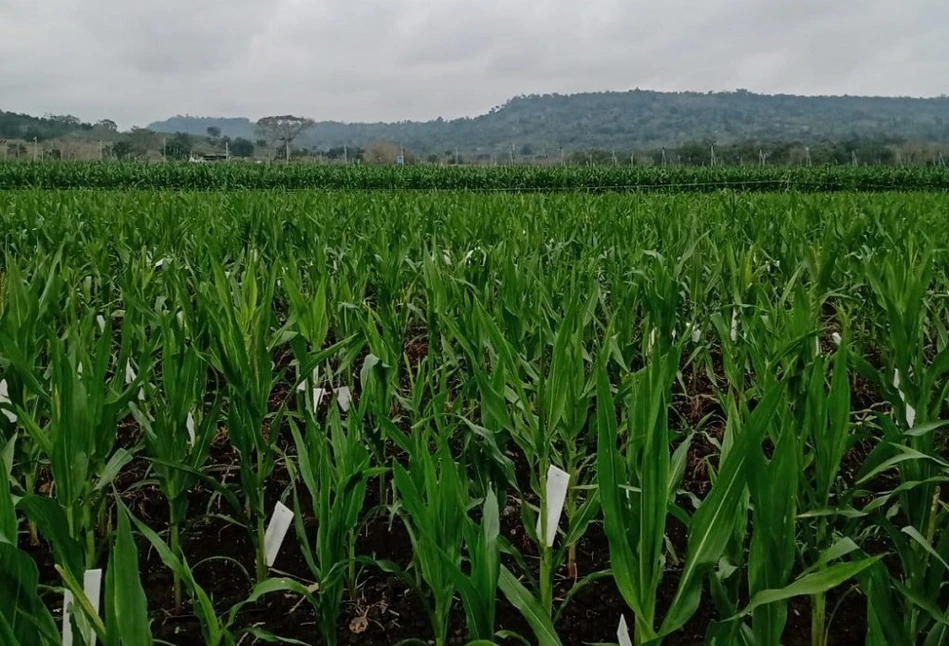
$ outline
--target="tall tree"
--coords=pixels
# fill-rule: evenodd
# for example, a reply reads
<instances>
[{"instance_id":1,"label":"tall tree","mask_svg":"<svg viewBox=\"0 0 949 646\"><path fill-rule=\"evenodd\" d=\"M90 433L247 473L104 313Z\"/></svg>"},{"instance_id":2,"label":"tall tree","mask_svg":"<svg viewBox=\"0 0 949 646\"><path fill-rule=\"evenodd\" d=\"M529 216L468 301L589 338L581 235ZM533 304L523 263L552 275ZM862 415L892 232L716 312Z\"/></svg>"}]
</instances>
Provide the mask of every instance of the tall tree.
<instances>
[{"instance_id":1,"label":"tall tree","mask_svg":"<svg viewBox=\"0 0 949 646\"><path fill-rule=\"evenodd\" d=\"M118 128L116 122L110 119L103 119L94 124L99 128L108 132L112 133L117 132Z\"/></svg>"},{"instance_id":2,"label":"tall tree","mask_svg":"<svg viewBox=\"0 0 949 646\"><path fill-rule=\"evenodd\" d=\"M275 144L279 143L284 148L286 160L290 160L290 145L297 137L314 124L312 119L290 115L264 117L259 120L256 125L261 135Z\"/></svg>"},{"instance_id":3,"label":"tall tree","mask_svg":"<svg viewBox=\"0 0 949 646\"><path fill-rule=\"evenodd\" d=\"M244 158L253 156L255 149L254 143L247 139L238 137L230 145L230 152L237 157Z\"/></svg>"},{"instance_id":4,"label":"tall tree","mask_svg":"<svg viewBox=\"0 0 949 646\"><path fill-rule=\"evenodd\" d=\"M206 129L207 134L209 138L214 139L220 137L221 133L221 129L215 126L211 126Z\"/></svg>"}]
</instances>

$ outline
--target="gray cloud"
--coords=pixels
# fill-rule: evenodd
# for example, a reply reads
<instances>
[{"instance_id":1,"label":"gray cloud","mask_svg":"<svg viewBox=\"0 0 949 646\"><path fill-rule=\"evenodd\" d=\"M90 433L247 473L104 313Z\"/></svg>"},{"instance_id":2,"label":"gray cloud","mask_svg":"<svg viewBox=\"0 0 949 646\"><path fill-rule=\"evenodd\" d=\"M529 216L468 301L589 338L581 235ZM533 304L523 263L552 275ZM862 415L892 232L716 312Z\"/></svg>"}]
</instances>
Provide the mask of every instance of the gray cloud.
<instances>
[{"instance_id":1,"label":"gray cloud","mask_svg":"<svg viewBox=\"0 0 949 646\"><path fill-rule=\"evenodd\" d=\"M662 2L639 0L481 0L203 0L0 0L0 108L35 113L72 113L86 119L113 117L126 127L179 113L258 116L289 112L347 121L420 119L478 114L519 93L645 88L675 90L751 89L755 91L830 94L936 95L947 92L946 62L949 58L949 4L942 0L666 0Z\"/></svg>"}]
</instances>

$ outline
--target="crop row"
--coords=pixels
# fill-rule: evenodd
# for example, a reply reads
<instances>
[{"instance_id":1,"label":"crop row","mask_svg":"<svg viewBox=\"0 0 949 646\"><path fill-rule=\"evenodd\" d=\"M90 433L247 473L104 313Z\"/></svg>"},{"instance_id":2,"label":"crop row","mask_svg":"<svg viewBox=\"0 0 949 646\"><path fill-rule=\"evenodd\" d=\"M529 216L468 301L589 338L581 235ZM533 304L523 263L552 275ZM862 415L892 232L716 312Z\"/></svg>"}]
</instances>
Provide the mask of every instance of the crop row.
<instances>
[{"instance_id":1,"label":"crop row","mask_svg":"<svg viewBox=\"0 0 949 646\"><path fill-rule=\"evenodd\" d=\"M90 192L19 191L0 195L0 526L0 643L58 645L63 613L75 644L230 644L295 638L297 643L398 643L473 644L614 642L644 644L918 643L935 646L949 641L949 524L946 419L949 388L949 259L944 245L948 199L941 195L551 195Z\"/></svg>"},{"instance_id":2,"label":"crop row","mask_svg":"<svg viewBox=\"0 0 949 646\"><path fill-rule=\"evenodd\" d=\"M385 190L449 190L525 192L576 191L599 192L707 192L725 189L762 192L792 190L804 192L946 190L949 186L949 170L940 167L916 168L831 166L809 167L765 166L687 167L539 166L521 165L507 166L407 167L352 165L212 164L78 163L74 162L18 163L0 163L0 189L31 188L58 189L84 188L105 189L259 190L264 189Z\"/></svg>"}]
</instances>

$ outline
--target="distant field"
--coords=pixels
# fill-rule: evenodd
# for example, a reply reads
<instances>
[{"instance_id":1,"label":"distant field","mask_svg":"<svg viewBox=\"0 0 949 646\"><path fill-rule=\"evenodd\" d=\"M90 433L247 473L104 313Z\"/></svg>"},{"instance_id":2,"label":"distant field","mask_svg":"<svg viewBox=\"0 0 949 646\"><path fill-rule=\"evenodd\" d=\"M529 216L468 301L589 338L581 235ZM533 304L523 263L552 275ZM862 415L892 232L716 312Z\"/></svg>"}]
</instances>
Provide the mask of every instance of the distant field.
<instances>
[{"instance_id":1,"label":"distant field","mask_svg":"<svg viewBox=\"0 0 949 646\"><path fill-rule=\"evenodd\" d=\"M949 189L949 169L941 167L902 168L873 166L836 166L802 167L778 166L670 167L644 166L467 166L445 167L428 166L298 165L231 163L226 164L49 162L45 163L0 163L0 189L32 188L55 189L78 188L109 189L231 190L236 189L414 190L524 191L529 192L576 191L599 192L647 191L704 192L725 189L762 192L789 190L808 192L917 190L942 191Z\"/></svg>"}]
</instances>

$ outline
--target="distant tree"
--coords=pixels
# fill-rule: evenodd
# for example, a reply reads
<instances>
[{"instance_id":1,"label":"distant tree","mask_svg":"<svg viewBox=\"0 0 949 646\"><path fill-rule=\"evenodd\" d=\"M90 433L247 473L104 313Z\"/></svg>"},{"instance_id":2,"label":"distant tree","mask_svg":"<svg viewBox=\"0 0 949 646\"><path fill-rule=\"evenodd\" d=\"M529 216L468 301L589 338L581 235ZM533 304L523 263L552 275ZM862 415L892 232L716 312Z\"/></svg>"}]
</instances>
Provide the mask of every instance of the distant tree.
<instances>
[{"instance_id":1,"label":"distant tree","mask_svg":"<svg viewBox=\"0 0 949 646\"><path fill-rule=\"evenodd\" d=\"M245 158L252 157L255 151L255 147L254 143L247 139L238 137L230 145L230 151L235 157Z\"/></svg>"},{"instance_id":2,"label":"distant tree","mask_svg":"<svg viewBox=\"0 0 949 646\"><path fill-rule=\"evenodd\" d=\"M430 163L435 164L439 163L440 159L438 154L436 153L430 153L427 157L427 161Z\"/></svg>"},{"instance_id":3,"label":"distant tree","mask_svg":"<svg viewBox=\"0 0 949 646\"><path fill-rule=\"evenodd\" d=\"M221 129L215 126L211 126L206 129L207 135L212 139L216 139L221 136Z\"/></svg>"},{"instance_id":4,"label":"distant tree","mask_svg":"<svg viewBox=\"0 0 949 646\"><path fill-rule=\"evenodd\" d=\"M80 119L71 115L54 115L48 114L44 117L49 120L63 125L69 128L78 128L82 123Z\"/></svg>"},{"instance_id":5,"label":"distant tree","mask_svg":"<svg viewBox=\"0 0 949 646\"><path fill-rule=\"evenodd\" d=\"M133 127L130 132L128 138L128 142L131 148L130 154L133 156L142 156L151 150L161 150L161 138L154 132L146 128Z\"/></svg>"},{"instance_id":6,"label":"distant tree","mask_svg":"<svg viewBox=\"0 0 949 646\"><path fill-rule=\"evenodd\" d=\"M118 131L118 127L115 121L108 119L103 119L94 124L99 128L108 132L113 133Z\"/></svg>"},{"instance_id":7,"label":"distant tree","mask_svg":"<svg viewBox=\"0 0 949 646\"><path fill-rule=\"evenodd\" d=\"M265 139L257 139L255 143L258 148L263 148L267 147L268 143L269 142Z\"/></svg>"},{"instance_id":8,"label":"distant tree","mask_svg":"<svg viewBox=\"0 0 949 646\"><path fill-rule=\"evenodd\" d=\"M291 145L297 137L314 124L311 119L289 115L264 117L257 122L257 128L261 135L274 144L280 144L285 152L285 158L289 162Z\"/></svg>"},{"instance_id":9,"label":"distant tree","mask_svg":"<svg viewBox=\"0 0 949 646\"><path fill-rule=\"evenodd\" d=\"M118 160L128 159L133 154L132 145L126 140L114 142L110 149L111 156Z\"/></svg>"},{"instance_id":10,"label":"distant tree","mask_svg":"<svg viewBox=\"0 0 949 646\"><path fill-rule=\"evenodd\" d=\"M174 135L171 139L167 140L165 151L166 157L173 160L183 160L188 158L193 148L193 143L191 138L188 134L179 132Z\"/></svg>"}]
</instances>

